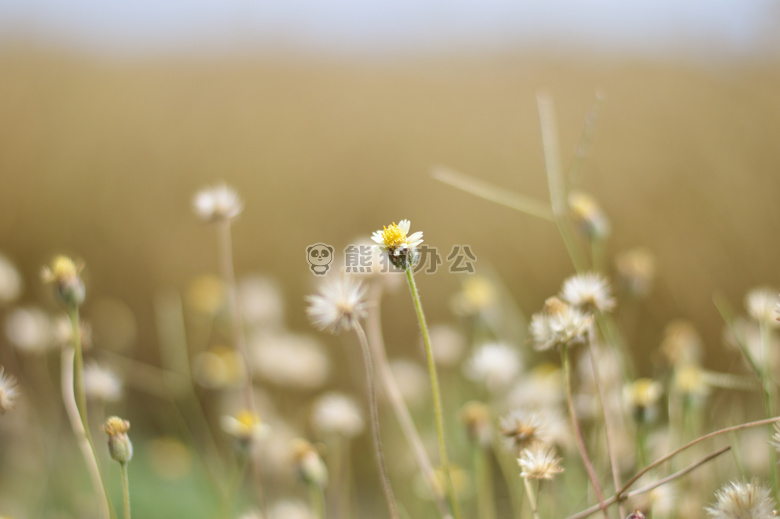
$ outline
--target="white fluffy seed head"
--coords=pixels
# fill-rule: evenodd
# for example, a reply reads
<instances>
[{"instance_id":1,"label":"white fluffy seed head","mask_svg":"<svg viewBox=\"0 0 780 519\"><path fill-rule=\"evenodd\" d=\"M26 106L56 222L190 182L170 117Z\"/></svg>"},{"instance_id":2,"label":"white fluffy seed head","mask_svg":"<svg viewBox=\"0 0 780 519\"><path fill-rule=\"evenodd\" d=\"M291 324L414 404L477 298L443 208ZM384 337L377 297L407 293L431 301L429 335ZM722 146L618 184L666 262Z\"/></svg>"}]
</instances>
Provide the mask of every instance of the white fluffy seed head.
<instances>
[{"instance_id":1,"label":"white fluffy seed head","mask_svg":"<svg viewBox=\"0 0 780 519\"><path fill-rule=\"evenodd\" d=\"M578 308L586 312L598 311L599 312L609 312L615 307L615 301L612 296L608 280L602 275L598 273L585 273L575 275L569 278L564 282L561 293L561 298L573 306Z\"/></svg>"},{"instance_id":2,"label":"white fluffy seed head","mask_svg":"<svg viewBox=\"0 0 780 519\"><path fill-rule=\"evenodd\" d=\"M356 327L367 314L368 305L365 298L366 290L364 285L354 277L341 276L334 279L326 280L321 286L318 294L305 297L308 303L307 314L312 323L317 328L336 334L344 330L350 330Z\"/></svg>"},{"instance_id":3,"label":"white fluffy seed head","mask_svg":"<svg viewBox=\"0 0 780 519\"><path fill-rule=\"evenodd\" d=\"M705 509L711 519L770 519L774 517L773 511L775 504L769 488L762 485L755 479L750 482L729 482L715 493L716 503Z\"/></svg>"}]
</instances>

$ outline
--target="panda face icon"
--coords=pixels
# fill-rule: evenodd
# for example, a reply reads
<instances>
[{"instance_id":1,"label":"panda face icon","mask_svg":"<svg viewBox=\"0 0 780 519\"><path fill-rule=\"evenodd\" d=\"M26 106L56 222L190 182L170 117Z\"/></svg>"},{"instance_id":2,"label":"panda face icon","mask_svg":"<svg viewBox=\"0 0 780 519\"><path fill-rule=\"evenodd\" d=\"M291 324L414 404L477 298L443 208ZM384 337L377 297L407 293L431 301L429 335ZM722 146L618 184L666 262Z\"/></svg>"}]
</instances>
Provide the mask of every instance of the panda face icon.
<instances>
[{"instance_id":1,"label":"panda face icon","mask_svg":"<svg viewBox=\"0 0 780 519\"><path fill-rule=\"evenodd\" d=\"M327 273L333 260L334 247L323 243L318 243L313 245L308 246L306 250L306 257L311 269L315 275L323 275Z\"/></svg>"}]
</instances>

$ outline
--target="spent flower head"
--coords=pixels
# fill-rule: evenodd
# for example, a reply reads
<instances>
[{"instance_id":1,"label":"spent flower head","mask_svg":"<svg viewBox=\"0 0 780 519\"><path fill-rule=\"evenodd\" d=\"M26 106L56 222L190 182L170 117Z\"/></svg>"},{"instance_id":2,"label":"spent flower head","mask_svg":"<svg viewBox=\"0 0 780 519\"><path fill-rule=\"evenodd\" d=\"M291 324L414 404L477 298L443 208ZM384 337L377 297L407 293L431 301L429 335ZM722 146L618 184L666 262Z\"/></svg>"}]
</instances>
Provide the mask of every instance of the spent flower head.
<instances>
[{"instance_id":1,"label":"spent flower head","mask_svg":"<svg viewBox=\"0 0 780 519\"><path fill-rule=\"evenodd\" d=\"M419 231L409 235L410 225L410 220L403 219L397 225L394 221L390 226L384 226L382 230L375 231L372 236L372 240L376 243L378 248L387 254L392 264L397 268L404 270L410 268L416 264L419 258L417 249L423 241L423 233Z\"/></svg>"},{"instance_id":2,"label":"spent flower head","mask_svg":"<svg viewBox=\"0 0 780 519\"><path fill-rule=\"evenodd\" d=\"M519 451L538 444L545 445L549 445L553 440L548 424L544 417L541 413L535 411L519 410L515 410L509 414L500 418L499 423L499 430L502 437L506 439L510 446Z\"/></svg>"},{"instance_id":3,"label":"spent flower head","mask_svg":"<svg viewBox=\"0 0 780 519\"><path fill-rule=\"evenodd\" d=\"M530 328L535 343L534 348L541 351L564 345L568 346L577 344L584 343L593 317L587 315L578 309L562 301L556 297L546 299L542 312L533 315Z\"/></svg>"},{"instance_id":4,"label":"spent flower head","mask_svg":"<svg viewBox=\"0 0 780 519\"><path fill-rule=\"evenodd\" d=\"M205 188L196 193L192 201L194 210L197 216L203 221L208 222L230 221L236 218L243 210L243 203L236 191L224 183L221 183L215 186Z\"/></svg>"},{"instance_id":5,"label":"spent flower head","mask_svg":"<svg viewBox=\"0 0 780 519\"><path fill-rule=\"evenodd\" d=\"M648 295L652 287L656 272L656 263L654 255L649 250L642 248L634 248L617 255L615 262L616 272L618 280L618 286L628 294L635 297L644 297Z\"/></svg>"},{"instance_id":6,"label":"spent flower head","mask_svg":"<svg viewBox=\"0 0 780 519\"><path fill-rule=\"evenodd\" d=\"M577 274L568 278L564 283L561 292L561 298L570 304L586 312L609 312L615 307L615 301L611 294L609 283L607 279L601 274L597 273L585 273L583 274Z\"/></svg>"},{"instance_id":7,"label":"spent flower head","mask_svg":"<svg viewBox=\"0 0 780 519\"><path fill-rule=\"evenodd\" d=\"M367 314L366 291L365 286L358 280L353 277L341 276L334 279L328 279L321 286L318 294L305 297L308 303L307 312L308 317L317 328L336 334L344 330L350 330L356 327L361 319L365 318Z\"/></svg>"},{"instance_id":8,"label":"spent flower head","mask_svg":"<svg viewBox=\"0 0 780 519\"><path fill-rule=\"evenodd\" d=\"M730 482L719 489L715 495L716 503L705 509L711 519L769 519L774 517L774 510L775 503L771 495L771 490L754 479L750 482Z\"/></svg>"},{"instance_id":9,"label":"spent flower head","mask_svg":"<svg viewBox=\"0 0 780 519\"><path fill-rule=\"evenodd\" d=\"M78 265L70 258L64 255L60 255L55 257L50 265L42 268L41 275L43 282L53 284L55 288L55 294L62 304L68 308L74 308L79 306L84 302L85 296L85 287L80 275L83 268L83 264Z\"/></svg>"},{"instance_id":10,"label":"spent flower head","mask_svg":"<svg viewBox=\"0 0 780 519\"><path fill-rule=\"evenodd\" d=\"M15 401L19 394L18 384L15 377L5 373L4 367L0 365L0 414L13 409L15 405Z\"/></svg>"},{"instance_id":11,"label":"spent flower head","mask_svg":"<svg viewBox=\"0 0 780 519\"><path fill-rule=\"evenodd\" d=\"M528 448L523 449L517 461L521 468L521 477L528 479L544 479L551 480L555 475L563 472L564 470L560 463L562 459L556 456L555 447L549 448L539 445L534 445Z\"/></svg>"}]
</instances>

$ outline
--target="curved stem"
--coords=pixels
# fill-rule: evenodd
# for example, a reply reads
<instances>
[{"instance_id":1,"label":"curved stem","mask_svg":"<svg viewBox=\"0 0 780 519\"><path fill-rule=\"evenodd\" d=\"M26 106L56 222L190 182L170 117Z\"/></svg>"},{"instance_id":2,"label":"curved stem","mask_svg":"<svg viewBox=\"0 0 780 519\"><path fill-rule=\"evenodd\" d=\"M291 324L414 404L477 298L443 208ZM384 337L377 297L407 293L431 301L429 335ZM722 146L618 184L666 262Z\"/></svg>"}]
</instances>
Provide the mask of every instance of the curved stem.
<instances>
[{"instance_id":1,"label":"curved stem","mask_svg":"<svg viewBox=\"0 0 780 519\"><path fill-rule=\"evenodd\" d=\"M608 506L618 501L623 501L651 491L665 484L685 475L707 462L730 450L731 446L727 446L703 458L687 467L651 484L626 494L618 493L610 497L604 503ZM589 508L578 513L568 517L567 519L582 519L598 512L601 506L597 505Z\"/></svg>"},{"instance_id":2,"label":"curved stem","mask_svg":"<svg viewBox=\"0 0 780 519\"><path fill-rule=\"evenodd\" d=\"M435 362L428 329L418 291L411 268L406 268L406 274L422 334L426 351L435 412L435 416L441 461L446 483L447 490L455 519L460 519L461 515L454 489L450 472L449 462L446 449L440 392L436 372Z\"/></svg>"},{"instance_id":3,"label":"curved stem","mask_svg":"<svg viewBox=\"0 0 780 519\"><path fill-rule=\"evenodd\" d=\"M615 495L621 495L646 473L677 455L681 452L707 439L723 434L747 428L771 424L780 420L780 415L772 418L740 424L709 433L694 440L674 450L658 459L638 472L628 482L627 481Z\"/></svg>"},{"instance_id":4,"label":"curved stem","mask_svg":"<svg viewBox=\"0 0 780 519\"><path fill-rule=\"evenodd\" d=\"M601 488L586 449L582 432L575 413L573 403L573 397L571 387L571 378L567 347L564 343L561 347L561 351L564 381L569 414L571 419L582 460L602 511L606 519L609 519Z\"/></svg>"},{"instance_id":5,"label":"curved stem","mask_svg":"<svg viewBox=\"0 0 780 519\"><path fill-rule=\"evenodd\" d=\"M393 492L386 469L383 452L380 431L374 379L374 370L367 338L361 325L358 323L355 328L361 347L364 364L371 422L371 426L377 460L379 467L383 490L387 503L391 518L394 519L399 519L398 511Z\"/></svg>"},{"instance_id":6,"label":"curved stem","mask_svg":"<svg viewBox=\"0 0 780 519\"><path fill-rule=\"evenodd\" d=\"M367 321L368 331L370 338L369 344L373 350L375 365L386 396L390 403L405 437L410 446L441 515L442 519L452 519L446 503L440 490L435 483L436 477L432 465L420 436L416 428L408 408L402 396L400 389L389 365L382 335L380 310L382 289L380 282L375 282L372 286L369 297L369 313Z\"/></svg>"}]
</instances>

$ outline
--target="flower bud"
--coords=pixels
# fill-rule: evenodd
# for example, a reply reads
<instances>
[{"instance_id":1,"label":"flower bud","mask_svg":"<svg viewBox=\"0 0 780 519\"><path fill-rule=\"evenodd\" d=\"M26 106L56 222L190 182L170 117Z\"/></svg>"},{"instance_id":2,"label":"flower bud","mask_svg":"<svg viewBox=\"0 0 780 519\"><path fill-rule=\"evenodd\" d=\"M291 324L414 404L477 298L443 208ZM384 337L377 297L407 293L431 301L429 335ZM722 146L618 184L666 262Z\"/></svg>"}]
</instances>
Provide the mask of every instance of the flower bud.
<instances>
[{"instance_id":1,"label":"flower bud","mask_svg":"<svg viewBox=\"0 0 780 519\"><path fill-rule=\"evenodd\" d=\"M114 416L109 418L103 426L103 430L108 436L108 445L110 454L113 459L122 464L129 462L132 458L133 452L133 447L127 433L130 427L130 422Z\"/></svg>"},{"instance_id":2,"label":"flower bud","mask_svg":"<svg viewBox=\"0 0 780 519\"><path fill-rule=\"evenodd\" d=\"M42 278L45 283L52 283L55 287L55 293L62 304L69 308L74 308L79 306L84 302L85 296L85 287L80 275L83 265L77 266L71 258L61 255L55 257L50 266L45 266L42 270Z\"/></svg>"},{"instance_id":3,"label":"flower bud","mask_svg":"<svg viewBox=\"0 0 780 519\"><path fill-rule=\"evenodd\" d=\"M304 483L323 488L328 484L328 471L318 451L312 444L302 439L298 439L293 442L293 458L300 477Z\"/></svg>"}]
</instances>

